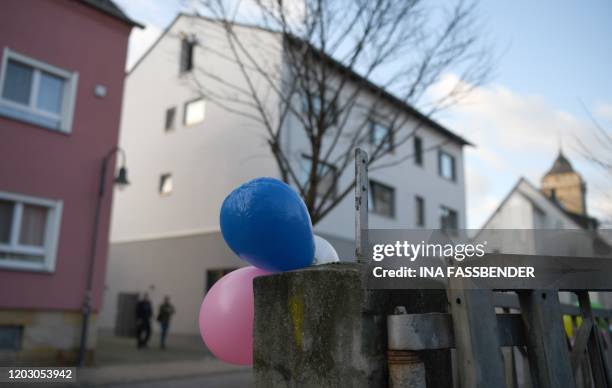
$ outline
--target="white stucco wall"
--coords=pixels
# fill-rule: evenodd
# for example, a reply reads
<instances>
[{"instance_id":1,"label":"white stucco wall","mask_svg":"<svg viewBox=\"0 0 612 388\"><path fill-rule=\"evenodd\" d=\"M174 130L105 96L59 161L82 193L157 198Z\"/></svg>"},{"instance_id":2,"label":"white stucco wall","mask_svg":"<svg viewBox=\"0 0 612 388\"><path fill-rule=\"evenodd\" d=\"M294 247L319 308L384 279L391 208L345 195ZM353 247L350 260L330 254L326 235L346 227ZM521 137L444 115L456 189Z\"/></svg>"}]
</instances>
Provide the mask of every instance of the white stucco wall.
<instances>
[{"instance_id":1,"label":"white stucco wall","mask_svg":"<svg viewBox=\"0 0 612 388\"><path fill-rule=\"evenodd\" d=\"M559 238L559 230L574 230L580 228L572 220L553 204L535 187L522 178L516 186L484 225L478 236L478 240L486 240L490 251L498 250L503 253L518 254L537 254L541 255L552 254L575 255L576 241L554 241ZM583 237L582 233L578 238L587 242L591 240L586 232ZM570 236L576 238L576 234Z\"/></svg>"},{"instance_id":2,"label":"white stucco wall","mask_svg":"<svg viewBox=\"0 0 612 388\"><path fill-rule=\"evenodd\" d=\"M523 179L522 179L485 224L482 229L578 229L579 226L541 194L538 189Z\"/></svg>"},{"instance_id":3,"label":"white stucco wall","mask_svg":"<svg viewBox=\"0 0 612 388\"><path fill-rule=\"evenodd\" d=\"M198 36L211 40L205 44L223 50L223 43L219 37L223 33L217 25L202 21L194 26L192 18L181 17L153 49L126 79L120 138L120 145L126 150L131 185L123 191L117 192L114 199L111 242L134 240L217 230L220 205L229 191L240 183L259 176L278 176L277 168L265 145L263 128L238 115L234 115L207 101L205 121L187 128L182 123L185 103L199 96L188 76L179 76L180 33L197 31ZM242 79L236 66L197 46L195 53L195 65L204 67L218 76L239 84ZM158 190L160 174L172 173L175 188L170 196L160 196ZM166 108L176 107L176 130L164 132ZM257 37L260 44L275 44L275 35L260 32ZM267 55L270 63L275 59Z\"/></svg>"}]
</instances>

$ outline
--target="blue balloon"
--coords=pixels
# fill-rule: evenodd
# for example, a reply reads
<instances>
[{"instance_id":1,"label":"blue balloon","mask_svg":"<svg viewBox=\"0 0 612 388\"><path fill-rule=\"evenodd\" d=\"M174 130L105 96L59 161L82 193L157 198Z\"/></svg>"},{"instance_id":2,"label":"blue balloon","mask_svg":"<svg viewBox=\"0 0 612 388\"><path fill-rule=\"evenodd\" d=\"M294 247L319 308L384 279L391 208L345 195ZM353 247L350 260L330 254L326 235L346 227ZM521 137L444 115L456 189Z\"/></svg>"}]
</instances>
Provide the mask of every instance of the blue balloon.
<instances>
[{"instance_id":1,"label":"blue balloon","mask_svg":"<svg viewBox=\"0 0 612 388\"><path fill-rule=\"evenodd\" d=\"M220 215L221 232L228 246L241 258L259 268L271 271L286 271L307 267L313 263L315 247L311 221L305 203L293 189L282 181L271 178L257 178L242 185L229 194L223 202Z\"/></svg>"}]
</instances>

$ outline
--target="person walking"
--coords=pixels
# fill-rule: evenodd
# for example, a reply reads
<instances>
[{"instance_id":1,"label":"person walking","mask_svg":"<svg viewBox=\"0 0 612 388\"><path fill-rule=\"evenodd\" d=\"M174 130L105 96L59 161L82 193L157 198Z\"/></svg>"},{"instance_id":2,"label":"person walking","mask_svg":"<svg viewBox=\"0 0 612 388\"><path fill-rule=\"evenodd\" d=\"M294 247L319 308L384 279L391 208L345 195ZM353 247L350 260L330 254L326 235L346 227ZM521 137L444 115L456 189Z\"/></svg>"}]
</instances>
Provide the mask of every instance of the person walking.
<instances>
[{"instance_id":1,"label":"person walking","mask_svg":"<svg viewBox=\"0 0 612 388\"><path fill-rule=\"evenodd\" d=\"M147 293L143 293L143 297L137 304L135 313L136 315L137 331L136 335L137 339L137 346L139 349L147 346L151 333L151 327L152 307Z\"/></svg>"},{"instance_id":2,"label":"person walking","mask_svg":"<svg viewBox=\"0 0 612 388\"><path fill-rule=\"evenodd\" d=\"M166 349L166 339L169 328L170 319L175 312L175 308L170 302L169 296L165 296L162 304L160 305L157 319L160 324L161 328L160 345L161 349Z\"/></svg>"}]
</instances>

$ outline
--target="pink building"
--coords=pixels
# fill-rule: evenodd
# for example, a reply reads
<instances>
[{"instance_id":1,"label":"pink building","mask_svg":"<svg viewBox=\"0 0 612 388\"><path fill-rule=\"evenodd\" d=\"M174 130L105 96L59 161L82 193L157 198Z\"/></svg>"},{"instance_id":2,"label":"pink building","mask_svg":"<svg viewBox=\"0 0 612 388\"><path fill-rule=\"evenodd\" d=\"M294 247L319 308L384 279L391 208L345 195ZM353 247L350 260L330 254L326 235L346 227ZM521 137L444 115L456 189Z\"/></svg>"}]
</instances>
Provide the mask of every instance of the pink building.
<instances>
[{"instance_id":1,"label":"pink building","mask_svg":"<svg viewBox=\"0 0 612 388\"><path fill-rule=\"evenodd\" d=\"M137 25L109 0L55 1L36 1L4 0L0 6L0 365L7 361L42 360L71 363L75 360L81 335L81 311L86 291L102 160L117 145L128 39L131 29ZM95 334L95 315L102 301L112 190L112 167L106 177L107 189L101 204L97 249L93 266L93 322L90 333ZM90 355L96 340L91 335L88 345Z\"/></svg>"}]
</instances>

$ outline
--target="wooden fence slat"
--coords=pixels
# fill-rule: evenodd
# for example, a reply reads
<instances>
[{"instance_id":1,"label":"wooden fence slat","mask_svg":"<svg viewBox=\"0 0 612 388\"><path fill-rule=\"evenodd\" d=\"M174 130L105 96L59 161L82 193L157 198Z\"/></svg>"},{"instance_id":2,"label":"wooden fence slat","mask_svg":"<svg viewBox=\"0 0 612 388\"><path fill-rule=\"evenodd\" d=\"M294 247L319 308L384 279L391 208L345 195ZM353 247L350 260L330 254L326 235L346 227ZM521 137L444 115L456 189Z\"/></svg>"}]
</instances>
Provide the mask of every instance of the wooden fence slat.
<instances>
[{"instance_id":1,"label":"wooden fence slat","mask_svg":"<svg viewBox=\"0 0 612 388\"><path fill-rule=\"evenodd\" d=\"M358 147L355 151L355 234L356 248L355 253L357 262L365 262L367 258L367 250L368 238L367 234L368 228L368 193L369 189L368 168L368 153Z\"/></svg>"},{"instance_id":2,"label":"wooden fence slat","mask_svg":"<svg viewBox=\"0 0 612 388\"><path fill-rule=\"evenodd\" d=\"M414 351L444 349L455 348L453 321L451 314L445 313L422 313L418 314L387 315L388 350L401 350ZM520 314L503 313L496 315L499 341L501 347L516 347L526 345L523 323Z\"/></svg>"},{"instance_id":3,"label":"wooden fence slat","mask_svg":"<svg viewBox=\"0 0 612 388\"><path fill-rule=\"evenodd\" d=\"M509 388L516 388L518 387L516 367L515 359L514 354L514 348L510 347L506 347L501 350L504 356L505 372L505 377L506 379L505 386Z\"/></svg>"},{"instance_id":4,"label":"wooden fence slat","mask_svg":"<svg viewBox=\"0 0 612 388\"><path fill-rule=\"evenodd\" d=\"M452 287L447 290L451 308L457 360L461 387L480 388L501 387L505 385L504 364L499 341L496 315L492 302L492 292L488 290L468 290Z\"/></svg>"},{"instance_id":5,"label":"wooden fence slat","mask_svg":"<svg viewBox=\"0 0 612 388\"><path fill-rule=\"evenodd\" d=\"M612 385L612 366L611 364L612 360L611 360L603 347L603 339L604 338L600 337L600 344L602 344L601 352L605 371L607 380L608 386ZM602 336L602 332L601 334L597 329L597 325L596 328L596 335Z\"/></svg>"},{"instance_id":6,"label":"wooden fence slat","mask_svg":"<svg viewBox=\"0 0 612 388\"><path fill-rule=\"evenodd\" d=\"M574 346L571 352L571 359L572 369L575 376L582 361L593 326L592 320L588 319L584 319L581 324L576 335L575 339Z\"/></svg>"},{"instance_id":7,"label":"wooden fence slat","mask_svg":"<svg viewBox=\"0 0 612 388\"><path fill-rule=\"evenodd\" d=\"M534 382L539 388L550 388L565 387L572 388L576 387L572 371L569 352L566 342L564 329L562 325L561 310L557 292L550 290L525 290L518 292L526 334L530 368Z\"/></svg>"},{"instance_id":8,"label":"wooden fence slat","mask_svg":"<svg viewBox=\"0 0 612 388\"><path fill-rule=\"evenodd\" d=\"M504 308L519 309L520 307L517 295L510 293L506 293L494 292L493 297L494 306ZM566 304L561 304L561 314L573 316L578 316L582 315L580 307ZM594 318L609 319L612 315L612 309L598 308L591 308L592 315Z\"/></svg>"},{"instance_id":9,"label":"wooden fence slat","mask_svg":"<svg viewBox=\"0 0 612 388\"><path fill-rule=\"evenodd\" d=\"M593 324L593 329L588 339L587 347L593 380L596 387L601 388L609 387L606 376L604 362L601 351L602 350L602 346L599 335L597 331L597 327ZM579 301L580 308L582 312L583 319L588 319L593 321L593 316L588 291L580 291L575 294L577 294Z\"/></svg>"}]
</instances>

